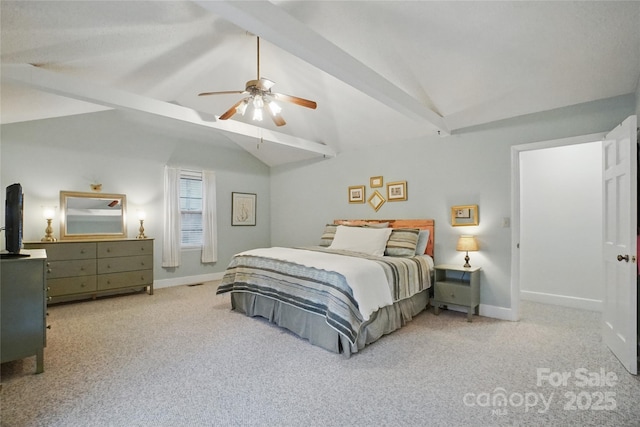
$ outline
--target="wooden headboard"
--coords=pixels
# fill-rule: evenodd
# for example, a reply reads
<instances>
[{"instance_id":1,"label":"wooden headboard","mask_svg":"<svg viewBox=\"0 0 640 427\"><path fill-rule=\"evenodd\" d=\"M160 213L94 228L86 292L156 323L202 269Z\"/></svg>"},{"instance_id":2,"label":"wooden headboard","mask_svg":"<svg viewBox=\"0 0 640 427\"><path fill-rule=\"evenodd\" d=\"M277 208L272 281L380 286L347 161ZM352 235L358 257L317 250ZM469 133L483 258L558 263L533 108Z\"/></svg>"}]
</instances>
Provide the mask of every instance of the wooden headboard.
<instances>
[{"instance_id":1,"label":"wooden headboard","mask_svg":"<svg viewBox=\"0 0 640 427\"><path fill-rule=\"evenodd\" d=\"M435 225L433 219L334 219L334 224L342 225L361 226L369 224L386 223L388 222L390 228L415 228L423 230L429 230L429 240L424 254L434 257L434 245Z\"/></svg>"}]
</instances>

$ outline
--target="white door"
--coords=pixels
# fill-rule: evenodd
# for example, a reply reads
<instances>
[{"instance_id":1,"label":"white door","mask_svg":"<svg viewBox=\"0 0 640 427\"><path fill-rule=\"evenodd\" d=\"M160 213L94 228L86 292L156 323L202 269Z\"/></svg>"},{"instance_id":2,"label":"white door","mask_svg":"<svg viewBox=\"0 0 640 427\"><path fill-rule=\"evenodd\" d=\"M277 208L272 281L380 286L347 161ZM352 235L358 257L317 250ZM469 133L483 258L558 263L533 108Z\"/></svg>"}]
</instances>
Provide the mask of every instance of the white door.
<instances>
[{"instance_id":1,"label":"white door","mask_svg":"<svg viewBox=\"0 0 640 427\"><path fill-rule=\"evenodd\" d=\"M631 116L607 135L603 144L603 213L604 229L603 247L605 291L603 313L603 340L629 372L636 375L638 370L637 347L637 268L636 261L637 205L637 169L636 116Z\"/></svg>"}]
</instances>

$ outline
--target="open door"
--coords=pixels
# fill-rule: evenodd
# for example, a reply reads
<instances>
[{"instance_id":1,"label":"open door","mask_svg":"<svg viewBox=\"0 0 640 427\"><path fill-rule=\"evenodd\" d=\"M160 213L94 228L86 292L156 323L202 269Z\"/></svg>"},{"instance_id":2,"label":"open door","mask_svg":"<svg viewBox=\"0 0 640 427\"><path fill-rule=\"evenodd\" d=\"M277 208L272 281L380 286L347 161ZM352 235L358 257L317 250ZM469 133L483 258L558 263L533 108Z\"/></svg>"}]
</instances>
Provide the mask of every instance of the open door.
<instances>
[{"instance_id":1,"label":"open door","mask_svg":"<svg viewBox=\"0 0 640 427\"><path fill-rule=\"evenodd\" d=\"M637 116L631 116L607 135L603 144L603 219L604 223L603 242L605 294L603 304L603 340L630 373L637 376L638 370L637 327L637 261L636 257L637 209L637 138L636 134Z\"/></svg>"}]
</instances>

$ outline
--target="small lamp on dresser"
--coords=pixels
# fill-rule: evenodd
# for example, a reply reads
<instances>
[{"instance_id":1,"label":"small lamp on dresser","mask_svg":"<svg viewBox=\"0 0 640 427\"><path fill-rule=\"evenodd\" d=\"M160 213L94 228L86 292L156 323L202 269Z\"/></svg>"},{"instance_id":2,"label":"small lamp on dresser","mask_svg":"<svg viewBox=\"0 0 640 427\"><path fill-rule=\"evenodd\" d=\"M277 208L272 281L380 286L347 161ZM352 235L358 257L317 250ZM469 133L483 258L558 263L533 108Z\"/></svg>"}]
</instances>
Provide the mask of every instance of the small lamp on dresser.
<instances>
[{"instance_id":1,"label":"small lamp on dresser","mask_svg":"<svg viewBox=\"0 0 640 427\"><path fill-rule=\"evenodd\" d=\"M43 242L54 242L58 240L53 236L52 220L55 216L55 212L56 208L49 206L43 206L43 217L47 222L47 226L45 230L45 236L40 240Z\"/></svg>"},{"instance_id":2,"label":"small lamp on dresser","mask_svg":"<svg viewBox=\"0 0 640 427\"><path fill-rule=\"evenodd\" d=\"M479 249L478 243L475 236L467 235L461 235L457 243L456 250L459 251L466 251L465 259L465 263L463 267L470 268L469 260L470 260L468 253L470 251L478 251Z\"/></svg>"},{"instance_id":3,"label":"small lamp on dresser","mask_svg":"<svg viewBox=\"0 0 640 427\"><path fill-rule=\"evenodd\" d=\"M144 235L144 230L143 223L146 217L146 213L142 210L138 210L137 213L138 218L140 222L139 233L136 238L139 239L145 239L147 238L145 234Z\"/></svg>"}]
</instances>

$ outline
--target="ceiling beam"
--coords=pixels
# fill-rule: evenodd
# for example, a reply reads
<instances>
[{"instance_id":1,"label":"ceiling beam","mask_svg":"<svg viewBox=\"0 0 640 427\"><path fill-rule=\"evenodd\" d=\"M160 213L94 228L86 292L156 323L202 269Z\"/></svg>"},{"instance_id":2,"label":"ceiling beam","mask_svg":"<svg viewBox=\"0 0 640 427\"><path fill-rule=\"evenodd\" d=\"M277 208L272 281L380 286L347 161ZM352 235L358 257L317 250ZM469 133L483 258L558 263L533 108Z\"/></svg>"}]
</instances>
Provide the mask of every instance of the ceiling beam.
<instances>
[{"instance_id":1,"label":"ceiling beam","mask_svg":"<svg viewBox=\"0 0 640 427\"><path fill-rule=\"evenodd\" d=\"M220 131L232 133L255 138L262 138L266 141L303 150L327 157L335 157L336 153L332 148L324 144L273 131L268 131L262 128L233 120L224 121L220 120L208 121L204 120L196 110L117 89L99 85L26 64L15 64L11 65L2 65L1 72L2 81L20 84L46 92L117 109L141 112L207 127Z\"/></svg>"},{"instance_id":2,"label":"ceiling beam","mask_svg":"<svg viewBox=\"0 0 640 427\"><path fill-rule=\"evenodd\" d=\"M376 72L290 15L281 8L268 1L238 1L230 0L222 1L192 0L202 7L250 32L259 36L368 95L404 115L416 120L425 120L434 126L443 134L450 134L449 130L441 116Z\"/></svg>"}]
</instances>

